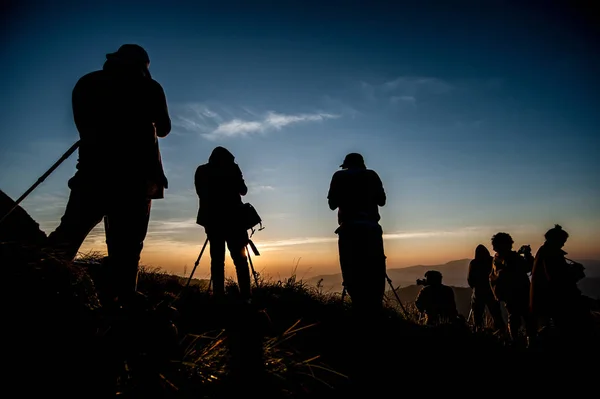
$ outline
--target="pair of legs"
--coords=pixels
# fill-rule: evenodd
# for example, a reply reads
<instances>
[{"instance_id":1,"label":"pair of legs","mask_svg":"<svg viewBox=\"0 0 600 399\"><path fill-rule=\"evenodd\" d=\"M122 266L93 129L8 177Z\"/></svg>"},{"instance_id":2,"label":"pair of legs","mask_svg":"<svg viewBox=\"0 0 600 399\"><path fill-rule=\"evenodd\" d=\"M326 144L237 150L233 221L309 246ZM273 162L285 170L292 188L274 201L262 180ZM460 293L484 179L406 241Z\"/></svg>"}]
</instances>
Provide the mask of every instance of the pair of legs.
<instances>
[{"instance_id":1,"label":"pair of legs","mask_svg":"<svg viewBox=\"0 0 600 399\"><path fill-rule=\"evenodd\" d=\"M48 246L54 255L68 261L73 260L83 242L92 229L105 218L105 230L108 255L108 261L106 265L106 293L113 299L117 298L126 300L134 295L137 289L138 268L140 256L147 231L150 216L151 202L144 194L136 193L108 194L104 191L90 187L73 187L59 226L48 237Z\"/></svg>"},{"instance_id":2,"label":"pair of legs","mask_svg":"<svg viewBox=\"0 0 600 399\"><path fill-rule=\"evenodd\" d=\"M534 339L537 335L537 325L534 318L530 312L527 297L521 298L517 297L504 301L504 302L508 315L508 328L511 339L514 342L518 341L519 331L523 320L525 323L526 334L529 339Z\"/></svg>"},{"instance_id":3,"label":"pair of legs","mask_svg":"<svg viewBox=\"0 0 600 399\"><path fill-rule=\"evenodd\" d=\"M372 225L354 224L345 223L338 230L338 239L339 259L344 285L351 300L352 310L354 315L349 333L347 338L351 346L369 334L379 336L385 332L385 320L382 316L383 307L382 305L385 289L386 264L381 227L377 224ZM347 361L360 365L368 364L373 365L381 364L380 354L385 352L383 341L378 339L366 346L362 345L354 346L351 358ZM351 378L358 382L358 391L371 392L373 385L382 384L380 367L367 367L366 371L362 367L356 370L356 376L351 370Z\"/></svg>"},{"instance_id":4,"label":"pair of legs","mask_svg":"<svg viewBox=\"0 0 600 399\"><path fill-rule=\"evenodd\" d=\"M386 265L381 226L377 224L348 224L341 227L338 231L339 236L338 243L340 264L345 287L351 299L353 308L358 313L367 315L376 313L382 309L382 304L385 288Z\"/></svg>"},{"instance_id":5,"label":"pair of legs","mask_svg":"<svg viewBox=\"0 0 600 399\"><path fill-rule=\"evenodd\" d=\"M225 246L226 244L235 266L240 293L243 299L249 299L251 295L250 280L250 275L246 250L249 240L247 230L240 228L231 228L207 227L206 232L210 245L211 267L211 275L213 286L213 294L216 299L222 299L224 295L225 277Z\"/></svg>"},{"instance_id":6,"label":"pair of legs","mask_svg":"<svg viewBox=\"0 0 600 399\"><path fill-rule=\"evenodd\" d=\"M477 329L483 328L484 322L485 308L487 307L494 323L495 330L502 330L506 327L501 310L500 304L495 297L490 287L474 287L471 302L471 307L473 314L474 324Z\"/></svg>"}]
</instances>

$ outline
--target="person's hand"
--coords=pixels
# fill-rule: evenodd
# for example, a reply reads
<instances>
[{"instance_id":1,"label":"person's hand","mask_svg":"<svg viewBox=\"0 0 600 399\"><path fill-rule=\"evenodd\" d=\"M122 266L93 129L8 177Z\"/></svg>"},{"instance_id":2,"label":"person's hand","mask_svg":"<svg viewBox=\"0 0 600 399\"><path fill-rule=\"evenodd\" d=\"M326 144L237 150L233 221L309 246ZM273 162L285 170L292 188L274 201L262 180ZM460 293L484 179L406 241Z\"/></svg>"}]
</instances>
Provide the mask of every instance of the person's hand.
<instances>
[{"instance_id":1,"label":"person's hand","mask_svg":"<svg viewBox=\"0 0 600 399\"><path fill-rule=\"evenodd\" d=\"M520 254L531 254L531 249L530 245L524 245L522 246L521 246L518 252Z\"/></svg>"}]
</instances>

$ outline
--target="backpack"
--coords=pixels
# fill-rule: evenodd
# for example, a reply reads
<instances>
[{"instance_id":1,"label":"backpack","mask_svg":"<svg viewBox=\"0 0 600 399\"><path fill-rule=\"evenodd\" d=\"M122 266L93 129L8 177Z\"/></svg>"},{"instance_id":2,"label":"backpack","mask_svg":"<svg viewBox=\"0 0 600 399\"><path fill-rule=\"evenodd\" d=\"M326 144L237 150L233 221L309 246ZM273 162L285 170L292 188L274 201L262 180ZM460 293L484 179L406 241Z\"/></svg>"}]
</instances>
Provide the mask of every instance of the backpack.
<instances>
[{"instance_id":1,"label":"backpack","mask_svg":"<svg viewBox=\"0 0 600 399\"><path fill-rule=\"evenodd\" d=\"M259 231L263 230L262 219L254 207L249 203L243 203L240 208L239 217L240 224L247 230L252 230L251 236L254 234L256 225L260 225Z\"/></svg>"}]
</instances>

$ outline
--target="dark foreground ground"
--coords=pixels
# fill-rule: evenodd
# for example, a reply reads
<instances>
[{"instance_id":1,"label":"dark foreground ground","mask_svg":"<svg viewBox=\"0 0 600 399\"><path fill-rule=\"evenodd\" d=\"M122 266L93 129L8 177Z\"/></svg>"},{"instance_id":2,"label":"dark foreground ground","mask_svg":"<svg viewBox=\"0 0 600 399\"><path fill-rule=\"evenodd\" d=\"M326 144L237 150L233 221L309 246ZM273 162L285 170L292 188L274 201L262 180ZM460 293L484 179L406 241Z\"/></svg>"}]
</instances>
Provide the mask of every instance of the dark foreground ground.
<instances>
[{"instance_id":1,"label":"dark foreground ground","mask_svg":"<svg viewBox=\"0 0 600 399\"><path fill-rule=\"evenodd\" d=\"M154 271L145 271L140 278L140 291L147 296L134 313L110 315L101 305L96 290L100 266L92 261L78 265L67 265L20 246L2 244L0 254L3 268L4 344L6 379L5 390L12 397L32 397L43 392L44 397L77 398L223 398L237 395L279 398L372 396L399 395L407 393L457 395L479 392L488 395L568 392L587 396L593 394L593 378L598 368L598 350L576 341L563 350L547 343L535 351L508 347L492 333L473 334L466 325L427 327L403 318L393 305L392 296L385 317L380 322L355 320L352 315L349 301L342 303L339 296L324 295L293 279L281 282L264 282L255 288L253 306L243 306L235 302L235 286L230 284L227 305L215 305L203 284L194 284L173 303L174 313L168 306L181 291L186 280Z\"/></svg>"}]
</instances>

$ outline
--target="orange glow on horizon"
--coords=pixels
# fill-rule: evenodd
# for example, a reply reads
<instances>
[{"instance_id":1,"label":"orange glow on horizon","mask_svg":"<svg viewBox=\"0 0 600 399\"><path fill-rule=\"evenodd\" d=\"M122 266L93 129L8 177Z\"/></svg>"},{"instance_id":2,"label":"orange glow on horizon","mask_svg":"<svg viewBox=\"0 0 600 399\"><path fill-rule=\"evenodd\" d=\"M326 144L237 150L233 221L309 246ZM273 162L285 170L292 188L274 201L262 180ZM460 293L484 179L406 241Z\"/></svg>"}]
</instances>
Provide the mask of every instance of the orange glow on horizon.
<instances>
[{"instance_id":1,"label":"orange glow on horizon","mask_svg":"<svg viewBox=\"0 0 600 399\"><path fill-rule=\"evenodd\" d=\"M298 239L283 241L268 241L254 240L261 256L256 256L250 251L255 270L268 278L276 279L288 277L295 273L298 278L307 278L322 274L335 274L340 272L338 258L337 237L326 238ZM421 264L426 265L436 265L459 259L472 258L476 246L482 242L493 253L488 236L467 235L454 237L420 237L397 239L386 239L385 244L388 268L398 268ZM203 241L195 244L168 241L149 238L145 241L140 263L151 268L159 268L168 273L188 276L192 269L202 247ZM577 259L600 259L600 252L589 237L585 240L574 240L568 242L564 249L569 253L569 257ZM194 276L201 279L210 277L210 257L208 244ZM544 240L527 235L515 236L514 250L518 249L520 245L530 244L535 253ZM91 251L106 253L104 240L97 236L95 240L86 241L79 252L85 253ZM229 254L226 253L226 275L235 278L235 270Z\"/></svg>"}]
</instances>

